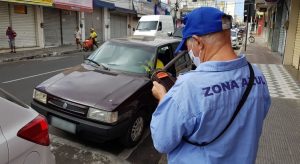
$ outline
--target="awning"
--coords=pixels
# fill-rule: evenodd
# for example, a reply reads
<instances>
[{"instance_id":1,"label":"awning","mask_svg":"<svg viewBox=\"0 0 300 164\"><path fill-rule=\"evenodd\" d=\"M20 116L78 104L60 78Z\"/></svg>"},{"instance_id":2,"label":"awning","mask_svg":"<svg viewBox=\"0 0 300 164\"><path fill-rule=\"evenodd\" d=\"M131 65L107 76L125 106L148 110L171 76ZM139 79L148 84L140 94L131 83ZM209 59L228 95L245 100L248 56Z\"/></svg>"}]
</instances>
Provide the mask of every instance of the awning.
<instances>
[{"instance_id":1,"label":"awning","mask_svg":"<svg viewBox=\"0 0 300 164\"><path fill-rule=\"evenodd\" d=\"M33 5L48 6L52 6L53 4L53 0L3 0L1 1L12 2L18 3L29 4Z\"/></svg>"},{"instance_id":2,"label":"awning","mask_svg":"<svg viewBox=\"0 0 300 164\"><path fill-rule=\"evenodd\" d=\"M114 7L116 8L110 11L113 11L122 13L131 14L137 14L135 10L127 9L126 8Z\"/></svg>"},{"instance_id":3,"label":"awning","mask_svg":"<svg viewBox=\"0 0 300 164\"><path fill-rule=\"evenodd\" d=\"M84 12L93 12L93 5L92 0L79 1L77 0L55 0L55 7L58 8L66 10L70 10Z\"/></svg>"},{"instance_id":4,"label":"awning","mask_svg":"<svg viewBox=\"0 0 300 164\"><path fill-rule=\"evenodd\" d=\"M115 9L115 7L114 3L111 3L99 0L93 0L93 6L95 7L102 8Z\"/></svg>"}]
</instances>

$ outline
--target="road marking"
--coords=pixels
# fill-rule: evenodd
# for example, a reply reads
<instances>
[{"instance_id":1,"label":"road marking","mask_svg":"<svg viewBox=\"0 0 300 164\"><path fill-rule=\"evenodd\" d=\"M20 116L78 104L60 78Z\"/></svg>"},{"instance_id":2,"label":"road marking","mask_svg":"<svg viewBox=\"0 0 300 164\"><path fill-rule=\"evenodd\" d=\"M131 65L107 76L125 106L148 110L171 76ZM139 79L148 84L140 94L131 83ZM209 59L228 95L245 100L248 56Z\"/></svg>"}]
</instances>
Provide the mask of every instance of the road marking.
<instances>
[{"instance_id":1,"label":"road marking","mask_svg":"<svg viewBox=\"0 0 300 164\"><path fill-rule=\"evenodd\" d=\"M42 76L44 75L53 73L62 71L68 69L72 68L70 67L62 69L61 69L48 72L43 73L30 76L25 77L12 80L3 82L1 83L5 84L14 82L27 79L35 77Z\"/></svg>"}]
</instances>

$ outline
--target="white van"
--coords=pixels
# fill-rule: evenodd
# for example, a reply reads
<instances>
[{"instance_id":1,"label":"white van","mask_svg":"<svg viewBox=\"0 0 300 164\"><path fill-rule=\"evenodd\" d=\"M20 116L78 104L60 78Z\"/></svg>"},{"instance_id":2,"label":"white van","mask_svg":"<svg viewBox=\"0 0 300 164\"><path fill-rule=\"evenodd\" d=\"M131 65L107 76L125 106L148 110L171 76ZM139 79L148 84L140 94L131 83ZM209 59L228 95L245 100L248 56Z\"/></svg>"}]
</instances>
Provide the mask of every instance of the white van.
<instances>
[{"instance_id":1,"label":"white van","mask_svg":"<svg viewBox=\"0 0 300 164\"><path fill-rule=\"evenodd\" d=\"M168 33L174 33L174 26L173 19L171 15L147 15L141 17L138 23L135 31L133 35L136 36L168 36Z\"/></svg>"}]
</instances>

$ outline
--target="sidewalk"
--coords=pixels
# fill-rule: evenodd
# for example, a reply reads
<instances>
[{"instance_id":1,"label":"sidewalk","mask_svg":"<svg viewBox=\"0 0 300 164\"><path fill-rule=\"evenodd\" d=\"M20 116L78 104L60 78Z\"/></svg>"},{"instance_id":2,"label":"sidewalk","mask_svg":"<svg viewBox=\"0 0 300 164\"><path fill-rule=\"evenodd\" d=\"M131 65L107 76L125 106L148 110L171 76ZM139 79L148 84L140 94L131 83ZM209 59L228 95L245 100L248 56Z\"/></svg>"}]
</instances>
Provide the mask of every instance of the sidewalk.
<instances>
[{"instance_id":1,"label":"sidewalk","mask_svg":"<svg viewBox=\"0 0 300 164\"><path fill-rule=\"evenodd\" d=\"M249 61L256 64L263 72L267 80L272 102L268 115L265 121L263 132L260 140L260 144L256 162L258 164L280 164L285 163L294 164L299 163L300 159L300 117L300 98L299 75L299 71L290 66L283 66L281 57L278 53L269 51L263 39L258 37L255 43L249 45L245 54Z\"/></svg>"},{"instance_id":2,"label":"sidewalk","mask_svg":"<svg viewBox=\"0 0 300 164\"><path fill-rule=\"evenodd\" d=\"M10 62L14 61L30 59L37 58L45 57L50 56L57 56L66 54L71 53L80 52L78 51L80 50L76 49L76 45L72 45L68 46L64 46L47 48L23 48L17 49L17 53L10 53L10 51L8 50L0 50L0 63L6 62Z\"/></svg>"}]
</instances>

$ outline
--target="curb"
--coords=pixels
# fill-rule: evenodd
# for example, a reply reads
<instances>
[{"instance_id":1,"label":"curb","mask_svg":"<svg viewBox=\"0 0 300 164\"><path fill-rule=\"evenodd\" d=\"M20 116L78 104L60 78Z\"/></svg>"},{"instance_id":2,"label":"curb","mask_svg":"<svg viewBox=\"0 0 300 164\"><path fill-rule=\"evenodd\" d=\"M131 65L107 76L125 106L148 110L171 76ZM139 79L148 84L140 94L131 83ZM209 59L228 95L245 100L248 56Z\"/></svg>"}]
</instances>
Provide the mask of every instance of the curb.
<instances>
[{"instance_id":1,"label":"curb","mask_svg":"<svg viewBox=\"0 0 300 164\"><path fill-rule=\"evenodd\" d=\"M45 53L47 52L41 53L43 54L38 54L26 56L22 56L14 57L3 59L1 60L0 58L0 63L4 63L18 61L34 59L47 57L54 56L59 56L67 54L70 54L75 53L80 51L78 50L68 50L70 51L56 52L56 51Z\"/></svg>"}]
</instances>

